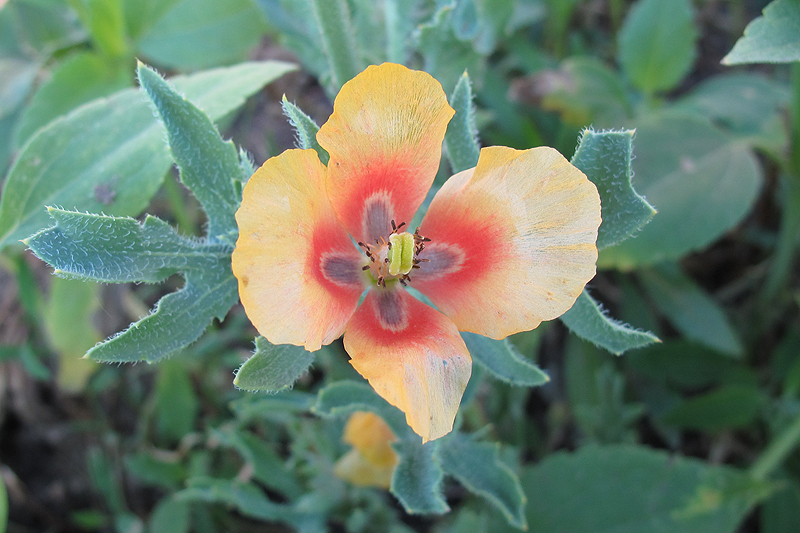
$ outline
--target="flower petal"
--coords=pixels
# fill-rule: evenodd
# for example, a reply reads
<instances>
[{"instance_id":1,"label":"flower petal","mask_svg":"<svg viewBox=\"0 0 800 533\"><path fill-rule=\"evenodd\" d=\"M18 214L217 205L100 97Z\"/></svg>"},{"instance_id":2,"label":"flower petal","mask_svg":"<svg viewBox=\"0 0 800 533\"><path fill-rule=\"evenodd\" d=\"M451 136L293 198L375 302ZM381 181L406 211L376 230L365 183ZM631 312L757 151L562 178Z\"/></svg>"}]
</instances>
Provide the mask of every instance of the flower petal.
<instances>
[{"instance_id":1,"label":"flower petal","mask_svg":"<svg viewBox=\"0 0 800 533\"><path fill-rule=\"evenodd\" d=\"M325 170L314 150L289 150L263 164L246 184L241 205L236 214L240 234L232 258L233 271L239 282L240 297L248 316L259 332L272 343L302 345L309 351L314 351L338 338L355 310L365 282L360 268L364 261L332 210L324 188Z\"/></svg>"},{"instance_id":2,"label":"flower petal","mask_svg":"<svg viewBox=\"0 0 800 533\"><path fill-rule=\"evenodd\" d=\"M465 344L453 323L442 314L412 297L405 290L377 289L371 290L347 326L344 339L345 348L351 358L351 363L358 372L369 381L378 394L405 413L408 424L426 442L440 437L451 431L458 407L471 373L471 359Z\"/></svg>"},{"instance_id":3,"label":"flower petal","mask_svg":"<svg viewBox=\"0 0 800 533\"><path fill-rule=\"evenodd\" d=\"M439 82L425 72L413 71L401 65L385 63L379 66L371 66L343 86L335 100L333 113L317 134L317 141L331 154L328 166L328 192L335 211L347 229L358 240L371 243L391 232L390 221L408 222L424 199L439 167L442 144L447 125L454 113Z\"/></svg>"},{"instance_id":4,"label":"flower petal","mask_svg":"<svg viewBox=\"0 0 800 533\"><path fill-rule=\"evenodd\" d=\"M600 201L596 186L554 149L545 147L522 151L504 147L482 148L477 167L452 176L436 195L421 225L421 234L433 240L419 256L431 260L412 274L412 285L423 293L462 330L500 339L517 332L533 329L542 321L558 317L571 307L587 282L594 276L597 251L595 244L600 220Z\"/></svg>"},{"instance_id":5,"label":"flower petal","mask_svg":"<svg viewBox=\"0 0 800 533\"><path fill-rule=\"evenodd\" d=\"M342 440L360 451L369 461L378 466L397 464L397 454L391 446L391 442L396 442L398 439L386 422L375 413L363 411L356 411L350 417L345 426Z\"/></svg>"}]
</instances>

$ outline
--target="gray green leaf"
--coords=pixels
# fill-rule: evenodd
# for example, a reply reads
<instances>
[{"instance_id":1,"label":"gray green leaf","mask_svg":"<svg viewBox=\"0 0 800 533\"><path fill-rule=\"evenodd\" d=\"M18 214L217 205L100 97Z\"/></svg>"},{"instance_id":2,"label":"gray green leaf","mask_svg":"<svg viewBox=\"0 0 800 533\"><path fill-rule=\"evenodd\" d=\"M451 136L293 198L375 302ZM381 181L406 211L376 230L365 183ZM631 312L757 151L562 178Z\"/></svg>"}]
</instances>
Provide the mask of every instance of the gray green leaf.
<instances>
[{"instance_id":1,"label":"gray green leaf","mask_svg":"<svg viewBox=\"0 0 800 533\"><path fill-rule=\"evenodd\" d=\"M599 132L584 130L571 163L581 170L596 185L601 198L602 212L602 222L598 231L597 247L601 248L612 246L626 239L650 221L656 213L655 209L640 195L635 191L632 185L631 161L633 156L632 141L634 132L630 130Z\"/></svg>"},{"instance_id":2,"label":"gray green leaf","mask_svg":"<svg viewBox=\"0 0 800 533\"><path fill-rule=\"evenodd\" d=\"M360 57L354 37L355 33L352 25L349 5L346 0L310 0L323 49L327 58L331 81L331 91L336 94L344 83L356 76L363 68Z\"/></svg>"},{"instance_id":3,"label":"gray green leaf","mask_svg":"<svg viewBox=\"0 0 800 533\"><path fill-rule=\"evenodd\" d=\"M392 478L390 488L392 493L401 503L407 512L411 514L444 514L450 510L442 494L443 470L434 456L438 441L432 441L420 446L419 442L402 441L393 445L399 456L399 461L395 468Z\"/></svg>"},{"instance_id":4,"label":"gray green leaf","mask_svg":"<svg viewBox=\"0 0 800 533\"><path fill-rule=\"evenodd\" d=\"M444 141L445 148L453 173L457 173L476 166L479 158L480 148L478 141L471 83L466 70L459 79L450 98L450 104L455 111L455 115L448 125Z\"/></svg>"},{"instance_id":5,"label":"gray green leaf","mask_svg":"<svg viewBox=\"0 0 800 533\"><path fill-rule=\"evenodd\" d=\"M674 113L652 116L639 122L636 132L636 155L633 166L637 181L637 188L660 212L652 221L640 230L635 239L630 239L601 251L597 264L602 268L613 267L627 269L679 258L689 252L703 248L721 236L741 221L751 209L761 187L761 169L754 155L745 142L733 140L702 117Z\"/></svg>"},{"instance_id":6,"label":"gray green leaf","mask_svg":"<svg viewBox=\"0 0 800 533\"><path fill-rule=\"evenodd\" d=\"M800 60L800 4L795 0L774 0L764 10L762 16L755 19L745 28L744 35L735 44L732 50L722 59L722 63L729 65L748 63L786 63Z\"/></svg>"},{"instance_id":7,"label":"gray green leaf","mask_svg":"<svg viewBox=\"0 0 800 533\"><path fill-rule=\"evenodd\" d=\"M753 425L764 405L764 398L756 385L726 385L713 391L685 400L663 415L659 420L663 423L685 429L692 429L707 432L718 432L731 429L741 429Z\"/></svg>"},{"instance_id":8,"label":"gray green leaf","mask_svg":"<svg viewBox=\"0 0 800 533\"><path fill-rule=\"evenodd\" d=\"M162 128L139 89L126 89L106 99L93 101L54 121L37 132L24 146L7 178L0 203L0 249L49 226L50 219L44 205L58 205L69 209L123 216L137 215L144 209L160 185L171 163ZM176 89L182 92L213 119L219 119L241 105L245 98L266 84L294 67L283 62L260 62L213 70L171 80Z\"/></svg>"},{"instance_id":9,"label":"gray green leaf","mask_svg":"<svg viewBox=\"0 0 800 533\"><path fill-rule=\"evenodd\" d=\"M620 355L628 350L645 346L660 341L656 336L651 333L637 330L627 325L610 318L596 301L584 290L578 298L572 308L560 317L561 321L576 335L616 355Z\"/></svg>"},{"instance_id":10,"label":"gray green leaf","mask_svg":"<svg viewBox=\"0 0 800 533\"><path fill-rule=\"evenodd\" d=\"M232 243L231 236L238 232L234 214L239 204L234 187L234 181L243 179L237 149L231 141L224 142L210 118L190 102L180 95L162 78L140 62L138 70L139 82L153 102L167 131L171 153L179 168L182 181L199 201L207 215L209 238L213 240L226 236Z\"/></svg>"},{"instance_id":11,"label":"gray green leaf","mask_svg":"<svg viewBox=\"0 0 800 533\"><path fill-rule=\"evenodd\" d=\"M626 18L618 38L619 56L620 64L630 80L641 90L649 94L674 88L689 71L696 56L696 47L697 31L694 25L694 16L691 0L639 0L632 7Z\"/></svg>"},{"instance_id":12,"label":"gray green leaf","mask_svg":"<svg viewBox=\"0 0 800 533\"><path fill-rule=\"evenodd\" d=\"M537 366L525 359L507 339L498 341L474 333L462 332L461 334L474 361L478 363L498 379L513 385L534 387L541 385L549 381L549 377Z\"/></svg>"},{"instance_id":13,"label":"gray green leaf","mask_svg":"<svg viewBox=\"0 0 800 533\"><path fill-rule=\"evenodd\" d=\"M250 391L263 391L273 393L292 387L296 380L307 371L314 359L314 354L300 346L288 345L272 345L265 338L258 336L255 341L255 352L239 369L234 380L234 385L242 389Z\"/></svg>"},{"instance_id":14,"label":"gray green leaf","mask_svg":"<svg viewBox=\"0 0 800 533\"><path fill-rule=\"evenodd\" d=\"M238 302L238 285L231 272L230 257L219 258L216 264L206 270L186 271L184 287L161 298L152 312L122 332L91 349L85 356L99 362L133 362L142 360L152 363L171 355L198 339L214 318L222 320L233 305Z\"/></svg>"},{"instance_id":15,"label":"gray green leaf","mask_svg":"<svg viewBox=\"0 0 800 533\"><path fill-rule=\"evenodd\" d=\"M311 407L311 411L321 417L336 417L345 416L357 411L369 411L374 413L384 420L399 438L420 442L419 437L409 428L401 411L389 404L374 391L368 384L349 381L340 381L325 387L319 391L316 403Z\"/></svg>"},{"instance_id":16,"label":"gray green leaf","mask_svg":"<svg viewBox=\"0 0 800 533\"><path fill-rule=\"evenodd\" d=\"M329 155L325 149L321 147L317 141L316 137L319 127L312 118L303 112L300 108L288 101L284 95L282 102L282 108L284 113L295 130L297 135L297 143L300 148L305 149L314 149L317 153L322 163L327 165L329 159Z\"/></svg>"},{"instance_id":17,"label":"gray green leaf","mask_svg":"<svg viewBox=\"0 0 800 533\"><path fill-rule=\"evenodd\" d=\"M454 433L440 441L438 448L438 456L445 472L455 478L466 488L477 495L482 497L498 508L510 524L521 529L527 529L526 520L524 513L526 500L518 476L500 459L498 443L478 443L460 433Z\"/></svg>"}]
</instances>

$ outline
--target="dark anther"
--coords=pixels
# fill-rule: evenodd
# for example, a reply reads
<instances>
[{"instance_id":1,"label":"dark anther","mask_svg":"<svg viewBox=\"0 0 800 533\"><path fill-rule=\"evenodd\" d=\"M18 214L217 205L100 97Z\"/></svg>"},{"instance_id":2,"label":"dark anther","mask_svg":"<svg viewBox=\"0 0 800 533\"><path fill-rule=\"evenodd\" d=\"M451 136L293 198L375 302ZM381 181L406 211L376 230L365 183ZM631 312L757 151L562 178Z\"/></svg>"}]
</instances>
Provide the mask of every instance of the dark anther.
<instances>
[{"instance_id":1,"label":"dark anther","mask_svg":"<svg viewBox=\"0 0 800 533\"><path fill-rule=\"evenodd\" d=\"M391 224L393 232L396 231L397 227L394 220L392 218L391 223Z\"/></svg>"},{"instance_id":2,"label":"dark anther","mask_svg":"<svg viewBox=\"0 0 800 533\"><path fill-rule=\"evenodd\" d=\"M417 264L413 264L412 267L412 269L417 269L422 268Z\"/></svg>"},{"instance_id":3,"label":"dark anther","mask_svg":"<svg viewBox=\"0 0 800 533\"><path fill-rule=\"evenodd\" d=\"M370 265L366 265L362 267L361 270L364 271L368 270L370 267Z\"/></svg>"},{"instance_id":4,"label":"dark anther","mask_svg":"<svg viewBox=\"0 0 800 533\"><path fill-rule=\"evenodd\" d=\"M400 281L398 282L400 282L402 286L406 287L407 285L406 281L402 278L398 280Z\"/></svg>"}]
</instances>

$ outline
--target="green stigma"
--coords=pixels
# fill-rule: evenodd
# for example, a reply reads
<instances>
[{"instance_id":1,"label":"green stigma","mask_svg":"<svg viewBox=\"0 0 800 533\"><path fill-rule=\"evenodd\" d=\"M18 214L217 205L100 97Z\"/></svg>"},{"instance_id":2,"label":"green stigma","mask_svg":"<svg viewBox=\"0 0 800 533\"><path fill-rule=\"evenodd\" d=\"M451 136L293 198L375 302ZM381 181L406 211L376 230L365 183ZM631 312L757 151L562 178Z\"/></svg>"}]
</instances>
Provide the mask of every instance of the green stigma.
<instances>
[{"instance_id":1,"label":"green stigma","mask_svg":"<svg viewBox=\"0 0 800 533\"><path fill-rule=\"evenodd\" d=\"M390 245L388 250L387 257L389 260L389 274L395 276L408 274L412 269L414 265L415 243L414 235L407 232L393 234L389 236Z\"/></svg>"}]
</instances>

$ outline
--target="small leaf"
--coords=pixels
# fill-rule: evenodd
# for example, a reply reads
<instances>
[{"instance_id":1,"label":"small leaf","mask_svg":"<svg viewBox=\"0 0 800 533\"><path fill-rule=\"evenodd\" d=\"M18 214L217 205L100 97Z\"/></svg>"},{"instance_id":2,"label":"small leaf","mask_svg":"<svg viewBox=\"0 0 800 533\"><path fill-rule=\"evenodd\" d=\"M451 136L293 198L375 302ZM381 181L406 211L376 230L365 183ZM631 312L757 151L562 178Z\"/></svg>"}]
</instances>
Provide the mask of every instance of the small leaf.
<instances>
[{"instance_id":1,"label":"small leaf","mask_svg":"<svg viewBox=\"0 0 800 533\"><path fill-rule=\"evenodd\" d=\"M530 530L554 533L619 533L623 532L696 533L733 533L753 507L771 493L773 485L753 479L744 472L728 466L714 466L696 459L687 458L641 446L586 446L574 453L560 452L549 456L522 475L522 483L528 498L527 518Z\"/></svg>"},{"instance_id":2,"label":"small leaf","mask_svg":"<svg viewBox=\"0 0 800 533\"><path fill-rule=\"evenodd\" d=\"M199 201L208 217L208 236L212 239L235 234L237 230L234 214L240 201L235 195L234 180L242 178L237 149L231 141L223 142L210 118L190 102L180 95L162 78L152 70L140 63L138 69L139 82L153 102L167 131L171 152L180 170L181 179Z\"/></svg>"},{"instance_id":3,"label":"small leaf","mask_svg":"<svg viewBox=\"0 0 800 533\"><path fill-rule=\"evenodd\" d=\"M775 0L765 7L762 16L757 18L748 24L744 31L744 35L735 44L732 50L722 59L722 63L728 65L747 63L786 63L800 60L800 4L795 0Z\"/></svg>"},{"instance_id":4,"label":"small leaf","mask_svg":"<svg viewBox=\"0 0 800 533\"><path fill-rule=\"evenodd\" d=\"M321 417L339 417L348 415L356 411L369 411L376 414L385 421L399 438L415 440L421 442L420 438L408 427L403 413L380 397L368 384L349 381L339 381L325 387L319 391L316 403L311 407L311 411Z\"/></svg>"},{"instance_id":5,"label":"small leaf","mask_svg":"<svg viewBox=\"0 0 800 533\"><path fill-rule=\"evenodd\" d=\"M49 226L51 221L43 206L56 205L70 209L121 216L136 216L144 209L160 185L171 164L168 148L163 141L163 129L138 89L127 89L107 98L88 103L41 129L26 143L7 177L0 201L0 249ZM172 79L172 84L216 121L242 104L245 98L295 66L281 62L248 63Z\"/></svg>"},{"instance_id":6,"label":"small leaf","mask_svg":"<svg viewBox=\"0 0 800 533\"><path fill-rule=\"evenodd\" d=\"M687 338L736 358L742 358L744 348L737 332L730 324L721 306L708 295L687 276L682 273L676 264L662 264L656 267L639 271L639 276L645 289L655 304L674 326Z\"/></svg>"},{"instance_id":7,"label":"small leaf","mask_svg":"<svg viewBox=\"0 0 800 533\"><path fill-rule=\"evenodd\" d=\"M316 136L319 127L312 118L307 115L295 105L288 101L284 95L282 101L282 108L284 113L295 130L297 135L297 143L300 148L305 149L313 148L316 151L321 162L327 166L329 159L329 155L325 149L321 147L317 141Z\"/></svg>"},{"instance_id":8,"label":"small leaf","mask_svg":"<svg viewBox=\"0 0 800 533\"><path fill-rule=\"evenodd\" d=\"M633 189L631 180L632 140L634 132L630 130L601 132L585 130L582 134L571 163L581 170L596 185L601 198L602 212L602 222L598 232L597 247L602 248L616 244L626 239L650 221L656 213L655 209Z\"/></svg>"},{"instance_id":9,"label":"small leaf","mask_svg":"<svg viewBox=\"0 0 800 533\"><path fill-rule=\"evenodd\" d=\"M466 70L459 79L450 98L450 104L455 111L455 115L448 125L444 142L447 156L454 174L476 166L479 157L480 149L478 142L471 83Z\"/></svg>"},{"instance_id":10,"label":"small leaf","mask_svg":"<svg viewBox=\"0 0 800 533\"><path fill-rule=\"evenodd\" d=\"M442 440L438 448L438 456L445 472L458 480L462 485L475 494L484 498L500 510L510 524L521 529L527 529L526 520L524 513L526 500L518 476L500 459L498 443L478 443L459 433L454 433Z\"/></svg>"},{"instance_id":11,"label":"small leaf","mask_svg":"<svg viewBox=\"0 0 800 533\"><path fill-rule=\"evenodd\" d=\"M239 369L234 380L234 385L242 389L250 391L262 391L274 393L291 387L300 376L307 371L314 359L314 354L299 346L289 345L272 345L265 338L258 336L255 341L256 350L253 354Z\"/></svg>"},{"instance_id":12,"label":"small leaf","mask_svg":"<svg viewBox=\"0 0 800 533\"><path fill-rule=\"evenodd\" d=\"M210 245L180 237L167 223L153 216L147 216L143 224L132 218L107 216L79 213L49 207L48 211L56 223L55 227L37 233L24 241L38 257L55 268L57 274L88 280L114 283L127 282L157 283L180 271L195 270L202 271L213 267L230 255L230 246L220 244Z\"/></svg>"},{"instance_id":13,"label":"small leaf","mask_svg":"<svg viewBox=\"0 0 800 533\"><path fill-rule=\"evenodd\" d=\"M494 376L500 380L513 385L526 386L532 387L541 385L549 381L549 377L537 366L524 358L507 339L499 341L469 332L462 332L461 334L474 361L486 369Z\"/></svg>"},{"instance_id":14,"label":"small leaf","mask_svg":"<svg viewBox=\"0 0 800 533\"><path fill-rule=\"evenodd\" d=\"M618 38L619 58L621 65L631 81L641 90L649 94L674 88L691 68L696 56L696 47L697 31L693 23L694 14L690 0L639 0L632 7L626 18Z\"/></svg>"},{"instance_id":15,"label":"small leaf","mask_svg":"<svg viewBox=\"0 0 800 533\"><path fill-rule=\"evenodd\" d=\"M399 460L392 477L390 489L392 493L400 502L409 514L443 514L449 511L449 507L444 499L442 492L443 470L435 459L434 454L438 441L432 441L422 445L418 442L402 441L393 445L399 456Z\"/></svg>"},{"instance_id":16,"label":"small leaf","mask_svg":"<svg viewBox=\"0 0 800 533\"><path fill-rule=\"evenodd\" d=\"M578 298L572 308L560 317L562 322L576 335L616 355L620 355L630 349L642 347L660 341L653 333L636 330L627 325L614 320L607 316L598 303L584 290Z\"/></svg>"}]
</instances>

